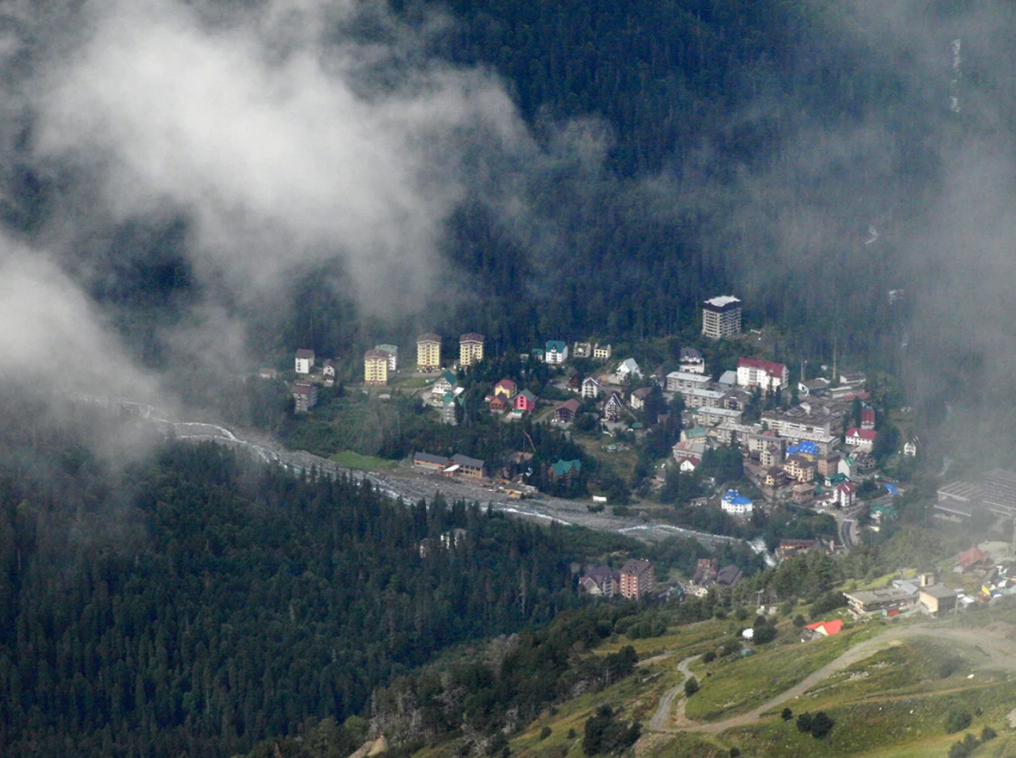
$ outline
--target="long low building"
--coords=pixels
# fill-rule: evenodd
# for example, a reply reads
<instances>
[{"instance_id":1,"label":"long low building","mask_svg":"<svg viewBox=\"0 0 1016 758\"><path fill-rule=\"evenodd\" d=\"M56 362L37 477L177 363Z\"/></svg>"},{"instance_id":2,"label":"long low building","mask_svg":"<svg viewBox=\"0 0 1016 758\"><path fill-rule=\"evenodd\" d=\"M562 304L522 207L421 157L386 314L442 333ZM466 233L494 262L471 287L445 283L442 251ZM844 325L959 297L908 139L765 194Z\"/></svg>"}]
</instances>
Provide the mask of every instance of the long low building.
<instances>
[{"instance_id":1,"label":"long low building","mask_svg":"<svg viewBox=\"0 0 1016 758\"><path fill-rule=\"evenodd\" d=\"M847 593L843 593L848 605L848 609L853 616L858 617L899 609L913 604L917 599L915 593L906 590L893 587L888 587L879 589L858 591Z\"/></svg>"},{"instance_id":2,"label":"long low building","mask_svg":"<svg viewBox=\"0 0 1016 758\"><path fill-rule=\"evenodd\" d=\"M935 506L935 510L946 518L961 519L969 518L974 512L985 509L997 515L1009 518L1016 517L1016 472L1000 469L995 469L970 479L955 481L942 487L937 491L938 501Z\"/></svg>"}]
</instances>

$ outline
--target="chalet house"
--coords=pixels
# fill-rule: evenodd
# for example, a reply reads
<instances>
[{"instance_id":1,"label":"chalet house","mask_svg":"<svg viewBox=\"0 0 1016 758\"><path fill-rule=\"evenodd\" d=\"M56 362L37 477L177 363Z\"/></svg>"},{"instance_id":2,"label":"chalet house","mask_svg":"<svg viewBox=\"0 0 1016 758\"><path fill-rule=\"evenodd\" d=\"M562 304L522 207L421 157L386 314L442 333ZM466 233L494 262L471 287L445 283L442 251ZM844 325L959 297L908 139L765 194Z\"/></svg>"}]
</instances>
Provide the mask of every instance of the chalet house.
<instances>
[{"instance_id":1,"label":"chalet house","mask_svg":"<svg viewBox=\"0 0 1016 758\"><path fill-rule=\"evenodd\" d=\"M913 436L903 445L903 455L909 457L915 457L917 454L917 446L919 441L917 437Z\"/></svg>"},{"instance_id":2,"label":"chalet house","mask_svg":"<svg viewBox=\"0 0 1016 758\"><path fill-rule=\"evenodd\" d=\"M655 583L653 564L647 560L639 559L629 559L620 570L620 592L623 597L630 599L638 600L651 592Z\"/></svg>"},{"instance_id":3,"label":"chalet house","mask_svg":"<svg viewBox=\"0 0 1016 758\"><path fill-rule=\"evenodd\" d=\"M607 420L613 422L619 421L626 411L623 399L619 393L613 392L606 402L604 408L604 415Z\"/></svg>"},{"instance_id":4,"label":"chalet house","mask_svg":"<svg viewBox=\"0 0 1016 758\"><path fill-rule=\"evenodd\" d=\"M758 387L765 391L774 391L787 387L789 375L786 366L782 364L753 358L740 358L737 369L738 385L744 387Z\"/></svg>"},{"instance_id":5,"label":"chalet house","mask_svg":"<svg viewBox=\"0 0 1016 758\"><path fill-rule=\"evenodd\" d=\"M582 398L595 398L599 397L601 389L601 383L599 379L590 375L584 379L582 383L581 394Z\"/></svg>"},{"instance_id":6,"label":"chalet house","mask_svg":"<svg viewBox=\"0 0 1016 758\"><path fill-rule=\"evenodd\" d=\"M835 493L837 504L842 508L849 508L854 504L856 495L856 485L849 481L838 484Z\"/></svg>"},{"instance_id":7,"label":"chalet house","mask_svg":"<svg viewBox=\"0 0 1016 758\"><path fill-rule=\"evenodd\" d=\"M514 403L514 413L519 416L532 413L536 407L536 397L528 390L524 390L516 396Z\"/></svg>"},{"instance_id":8,"label":"chalet house","mask_svg":"<svg viewBox=\"0 0 1016 758\"><path fill-rule=\"evenodd\" d=\"M679 460L678 466L680 473L694 473L697 469L701 462L699 457L692 455L684 455Z\"/></svg>"},{"instance_id":9,"label":"chalet house","mask_svg":"<svg viewBox=\"0 0 1016 758\"><path fill-rule=\"evenodd\" d=\"M291 393L295 402L295 411L299 413L305 413L312 409L317 403L317 385L307 382L296 381L291 385Z\"/></svg>"},{"instance_id":10,"label":"chalet house","mask_svg":"<svg viewBox=\"0 0 1016 758\"><path fill-rule=\"evenodd\" d=\"M417 339L417 370L421 372L432 372L440 370L441 337L433 333L426 333L421 335Z\"/></svg>"},{"instance_id":11,"label":"chalet house","mask_svg":"<svg viewBox=\"0 0 1016 758\"><path fill-rule=\"evenodd\" d=\"M991 560L990 556L974 545L970 549L959 554L955 561L956 565L964 573L978 569L985 565L990 564Z\"/></svg>"},{"instance_id":12,"label":"chalet house","mask_svg":"<svg viewBox=\"0 0 1016 758\"><path fill-rule=\"evenodd\" d=\"M323 381L326 386L333 386L336 378L336 370L335 361L331 359L326 359L322 366L322 377Z\"/></svg>"},{"instance_id":13,"label":"chalet house","mask_svg":"<svg viewBox=\"0 0 1016 758\"><path fill-rule=\"evenodd\" d=\"M718 571L718 560L714 558L699 558L697 562L697 568L692 580L696 584L702 585L714 581Z\"/></svg>"},{"instance_id":14,"label":"chalet house","mask_svg":"<svg viewBox=\"0 0 1016 758\"><path fill-rule=\"evenodd\" d=\"M641 370L636 361L632 358L627 358L619 364L615 372L618 380L622 382L637 378L641 378L642 374Z\"/></svg>"},{"instance_id":15,"label":"chalet house","mask_svg":"<svg viewBox=\"0 0 1016 758\"><path fill-rule=\"evenodd\" d=\"M592 345L588 342L575 342L573 348L573 354L575 358L590 358L592 355Z\"/></svg>"},{"instance_id":16,"label":"chalet house","mask_svg":"<svg viewBox=\"0 0 1016 758\"><path fill-rule=\"evenodd\" d=\"M567 382L567 386L569 390L577 393L581 392L583 380L582 376L578 372L574 371L569 376Z\"/></svg>"},{"instance_id":17,"label":"chalet house","mask_svg":"<svg viewBox=\"0 0 1016 758\"><path fill-rule=\"evenodd\" d=\"M862 430L875 430L876 417L875 410L872 408L866 407L862 408L860 417Z\"/></svg>"},{"instance_id":18,"label":"chalet house","mask_svg":"<svg viewBox=\"0 0 1016 758\"><path fill-rule=\"evenodd\" d=\"M507 399L504 395L498 394L491 399L489 406L490 411L496 413L503 413L512 407L512 402Z\"/></svg>"},{"instance_id":19,"label":"chalet house","mask_svg":"<svg viewBox=\"0 0 1016 758\"><path fill-rule=\"evenodd\" d=\"M442 423L453 426L457 425L458 421L457 416L457 412L458 402L453 393L449 392L444 396L439 412Z\"/></svg>"},{"instance_id":20,"label":"chalet house","mask_svg":"<svg viewBox=\"0 0 1016 758\"><path fill-rule=\"evenodd\" d=\"M305 349L300 349L296 351L295 360L295 374L305 376L310 374L315 364L315 354L313 350Z\"/></svg>"},{"instance_id":21,"label":"chalet house","mask_svg":"<svg viewBox=\"0 0 1016 758\"><path fill-rule=\"evenodd\" d=\"M431 387L430 393L434 398L443 399L444 394L453 390L457 383L457 377L450 371L445 371L434 383Z\"/></svg>"},{"instance_id":22,"label":"chalet house","mask_svg":"<svg viewBox=\"0 0 1016 758\"><path fill-rule=\"evenodd\" d=\"M547 472L548 478L555 482L572 479L574 477L579 475L581 471L581 461L577 459L567 461L560 459L548 467Z\"/></svg>"},{"instance_id":23,"label":"chalet house","mask_svg":"<svg viewBox=\"0 0 1016 758\"><path fill-rule=\"evenodd\" d=\"M483 359L484 351L484 343L485 339L484 335L476 333L467 333L460 336L460 356L459 365L464 368L474 365Z\"/></svg>"},{"instance_id":24,"label":"chalet house","mask_svg":"<svg viewBox=\"0 0 1016 758\"><path fill-rule=\"evenodd\" d=\"M364 378L365 384L372 385L383 385L387 384L389 362L389 358L388 354L377 350L369 350L364 355Z\"/></svg>"},{"instance_id":25,"label":"chalet house","mask_svg":"<svg viewBox=\"0 0 1016 758\"><path fill-rule=\"evenodd\" d=\"M605 361L610 359L612 354L612 346L609 344L604 345L596 344L593 350L593 359L601 361Z\"/></svg>"},{"instance_id":26,"label":"chalet house","mask_svg":"<svg viewBox=\"0 0 1016 758\"><path fill-rule=\"evenodd\" d=\"M611 570L608 566L598 566L585 574L579 581L579 589L591 595L597 596L610 597L620 593L620 572Z\"/></svg>"},{"instance_id":27,"label":"chalet house","mask_svg":"<svg viewBox=\"0 0 1016 758\"><path fill-rule=\"evenodd\" d=\"M743 572L736 566L732 564L723 568L717 573L716 580L716 584L722 587L728 587L733 588L737 586L743 577Z\"/></svg>"},{"instance_id":28,"label":"chalet house","mask_svg":"<svg viewBox=\"0 0 1016 758\"><path fill-rule=\"evenodd\" d=\"M856 465L858 475L864 475L874 472L877 466L877 463L871 453L865 450L861 450L853 454Z\"/></svg>"},{"instance_id":29,"label":"chalet house","mask_svg":"<svg viewBox=\"0 0 1016 758\"><path fill-rule=\"evenodd\" d=\"M379 344L375 346L375 350L387 354L388 358L388 371L393 373L397 370L398 364L398 347L391 344Z\"/></svg>"},{"instance_id":30,"label":"chalet house","mask_svg":"<svg viewBox=\"0 0 1016 758\"><path fill-rule=\"evenodd\" d=\"M545 343L544 362L551 365L559 365L564 363L568 358L568 346L566 342L558 340L549 340Z\"/></svg>"},{"instance_id":31,"label":"chalet house","mask_svg":"<svg viewBox=\"0 0 1016 758\"><path fill-rule=\"evenodd\" d=\"M813 485L809 483L798 483L791 486L791 500L796 504L800 504L807 503L813 500L815 495L815 489Z\"/></svg>"},{"instance_id":32,"label":"chalet house","mask_svg":"<svg viewBox=\"0 0 1016 758\"><path fill-rule=\"evenodd\" d=\"M847 430L845 441L848 446L870 451L873 447L876 436L876 432L872 430L861 429L856 427L853 427Z\"/></svg>"},{"instance_id":33,"label":"chalet house","mask_svg":"<svg viewBox=\"0 0 1016 758\"><path fill-rule=\"evenodd\" d=\"M691 348L682 348L680 352L679 363L679 369L681 372L705 374L705 363L702 355L697 349Z\"/></svg>"},{"instance_id":34,"label":"chalet house","mask_svg":"<svg viewBox=\"0 0 1016 758\"><path fill-rule=\"evenodd\" d=\"M473 458L460 454L456 454L452 456L451 463L443 472L448 475L455 474L476 479L482 479L484 475L485 461Z\"/></svg>"},{"instance_id":35,"label":"chalet house","mask_svg":"<svg viewBox=\"0 0 1016 758\"><path fill-rule=\"evenodd\" d=\"M495 385L493 390L495 398L502 395L507 401L513 401L518 392L518 388L516 383L509 379L502 379Z\"/></svg>"},{"instance_id":36,"label":"chalet house","mask_svg":"<svg viewBox=\"0 0 1016 758\"><path fill-rule=\"evenodd\" d=\"M451 460L443 456L434 455L423 452L418 452L414 454L413 465L426 470L435 471L442 471L451 464Z\"/></svg>"},{"instance_id":37,"label":"chalet house","mask_svg":"<svg viewBox=\"0 0 1016 758\"><path fill-rule=\"evenodd\" d=\"M631 407L636 410L640 410L644 407L646 398L652 393L652 388L647 387L634 390L631 394L630 401Z\"/></svg>"},{"instance_id":38,"label":"chalet house","mask_svg":"<svg viewBox=\"0 0 1016 758\"><path fill-rule=\"evenodd\" d=\"M558 405L555 411L555 420L559 423L568 423L572 421L581 408L581 405L578 400L571 399Z\"/></svg>"}]
</instances>

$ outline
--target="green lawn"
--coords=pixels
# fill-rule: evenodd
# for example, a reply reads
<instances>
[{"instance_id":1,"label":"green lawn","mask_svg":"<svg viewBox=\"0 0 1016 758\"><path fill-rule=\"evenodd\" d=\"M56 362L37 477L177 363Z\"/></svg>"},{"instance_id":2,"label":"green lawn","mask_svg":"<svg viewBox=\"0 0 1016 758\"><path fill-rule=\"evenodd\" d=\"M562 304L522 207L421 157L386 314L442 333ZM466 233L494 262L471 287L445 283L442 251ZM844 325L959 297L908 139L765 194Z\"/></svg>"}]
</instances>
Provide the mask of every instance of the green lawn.
<instances>
[{"instance_id":1,"label":"green lawn","mask_svg":"<svg viewBox=\"0 0 1016 758\"><path fill-rule=\"evenodd\" d=\"M389 471L397 469L399 465L397 461L362 455L349 450L345 450L330 457L331 461L341 466L351 469L370 471Z\"/></svg>"}]
</instances>

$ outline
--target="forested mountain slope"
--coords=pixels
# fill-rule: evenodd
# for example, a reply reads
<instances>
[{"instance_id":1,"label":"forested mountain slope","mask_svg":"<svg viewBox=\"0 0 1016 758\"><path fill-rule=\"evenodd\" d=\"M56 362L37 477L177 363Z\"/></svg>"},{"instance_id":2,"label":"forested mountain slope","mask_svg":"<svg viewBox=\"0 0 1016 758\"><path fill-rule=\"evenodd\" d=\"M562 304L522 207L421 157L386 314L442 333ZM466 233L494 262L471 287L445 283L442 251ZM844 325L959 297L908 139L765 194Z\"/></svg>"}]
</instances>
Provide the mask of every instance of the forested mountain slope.
<instances>
[{"instance_id":1,"label":"forested mountain slope","mask_svg":"<svg viewBox=\"0 0 1016 758\"><path fill-rule=\"evenodd\" d=\"M300 481L285 472L244 462L219 447L172 444L156 448L151 458L117 469L68 437L41 428L35 455L5 457L0 501L0 753L23 756L224 756L248 748L264 736L291 733L306 717L344 717L362 711L372 690L457 642L543 623L576 602L562 536L460 504L402 505L384 500L368 487L346 481ZM442 548L441 535L463 528L462 537ZM8 432L3 441L8 453L24 446Z\"/></svg>"}]
</instances>

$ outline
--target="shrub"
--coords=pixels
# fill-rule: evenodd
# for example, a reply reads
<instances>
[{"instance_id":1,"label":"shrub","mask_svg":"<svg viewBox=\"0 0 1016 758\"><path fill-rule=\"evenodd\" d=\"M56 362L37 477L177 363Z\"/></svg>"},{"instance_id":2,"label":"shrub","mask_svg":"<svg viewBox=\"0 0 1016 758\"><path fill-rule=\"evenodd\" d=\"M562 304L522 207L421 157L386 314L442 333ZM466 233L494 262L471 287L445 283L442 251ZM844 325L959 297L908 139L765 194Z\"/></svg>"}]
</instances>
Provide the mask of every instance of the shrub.
<instances>
[{"instance_id":1,"label":"shrub","mask_svg":"<svg viewBox=\"0 0 1016 758\"><path fill-rule=\"evenodd\" d=\"M958 671L961 666L961 660L953 656L945 657L939 664L938 669L938 675L941 680L947 678Z\"/></svg>"},{"instance_id":2,"label":"shrub","mask_svg":"<svg viewBox=\"0 0 1016 758\"><path fill-rule=\"evenodd\" d=\"M735 747L730 747L728 754L731 758L738 758L741 754L739 748Z\"/></svg>"},{"instance_id":3,"label":"shrub","mask_svg":"<svg viewBox=\"0 0 1016 758\"><path fill-rule=\"evenodd\" d=\"M797 629L801 629L805 626L807 622L803 615L799 614L793 619L793 624Z\"/></svg>"},{"instance_id":4,"label":"shrub","mask_svg":"<svg viewBox=\"0 0 1016 758\"><path fill-rule=\"evenodd\" d=\"M756 644L764 644L773 641L777 635L777 631L775 627L767 625L755 626L752 642Z\"/></svg>"},{"instance_id":5,"label":"shrub","mask_svg":"<svg viewBox=\"0 0 1016 758\"><path fill-rule=\"evenodd\" d=\"M811 734L817 739L822 739L830 733L834 725L834 721L823 711L819 711L813 717L811 723Z\"/></svg>"},{"instance_id":6,"label":"shrub","mask_svg":"<svg viewBox=\"0 0 1016 758\"><path fill-rule=\"evenodd\" d=\"M982 743L990 741L997 737L997 733L989 726L985 726L982 731L980 739Z\"/></svg>"},{"instance_id":7,"label":"shrub","mask_svg":"<svg viewBox=\"0 0 1016 758\"><path fill-rule=\"evenodd\" d=\"M953 709L947 716L945 724L946 733L951 734L961 731L969 727L972 721L972 717L970 713L966 711Z\"/></svg>"},{"instance_id":8,"label":"shrub","mask_svg":"<svg viewBox=\"0 0 1016 758\"><path fill-rule=\"evenodd\" d=\"M685 695L690 697L699 691L699 684L696 678L692 676L685 681L684 686Z\"/></svg>"},{"instance_id":9,"label":"shrub","mask_svg":"<svg viewBox=\"0 0 1016 758\"><path fill-rule=\"evenodd\" d=\"M727 612L721 608L717 608L714 615L717 620L725 620L727 616Z\"/></svg>"},{"instance_id":10,"label":"shrub","mask_svg":"<svg viewBox=\"0 0 1016 758\"><path fill-rule=\"evenodd\" d=\"M791 720L793 716L793 712L789 707L785 707L781 713L781 717L785 722Z\"/></svg>"},{"instance_id":11,"label":"shrub","mask_svg":"<svg viewBox=\"0 0 1016 758\"><path fill-rule=\"evenodd\" d=\"M812 723L812 718L811 714L806 712L797 716L796 725L799 731L803 733L808 733L811 731Z\"/></svg>"},{"instance_id":12,"label":"shrub","mask_svg":"<svg viewBox=\"0 0 1016 758\"><path fill-rule=\"evenodd\" d=\"M576 730L574 728L570 728L567 734L567 738L570 739L575 739L577 736Z\"/></svg>"},{"instance_id":13,"label":"shrub","mask_svg":"<svg viewBox=\"0 0 1016 758\"><path fill-rule=\"evenodd\" d=\"M737 620L742 621L746 620L748 613L747 609L740 605L735 612L735 616Z\"/></svg>"},{"instance_id":14,"label":"shrub","mask_svg":"<svg viewBox=\"0 0 1016 758\"><path fill-rule=\"evenodd\" d=\"M819 616L846 605L846 599L842 592L835 591L831 591L819 596L812 605L810 613L814 621Z\"/></svg>"},{"instance_id":15,"label":"shrub","mask_svg":"<svg viewBox=\"0 0 1016 758\"><path fill-rule=\"evenodd\" d=\"M702 658L703 662L707 664L712 663L717 657L715 651L707 651Z\"/></svg>"},{"instance_id":16,"label":"shrub","mask_svg":"<svg viewBox=\"0 0 1016 758\"><path fill-rule=\"evenodd\" d=\"M962 741L955 743L951 746L948 754L949 758L967 758L975 751L979 744L978 740L972 734L968 733Z\"/></svg>"},{"instance_id":17,"label":"shrub","mask_svg":"<svg viewBox=\"0 0 1016 758\"><path fill-rule=\"evenodd\" d=\"M541 730L539 736L539 740L544 740L549 737L552 733L552 729L548 726L544 726Z\"/></svg>"}]
</instances>

